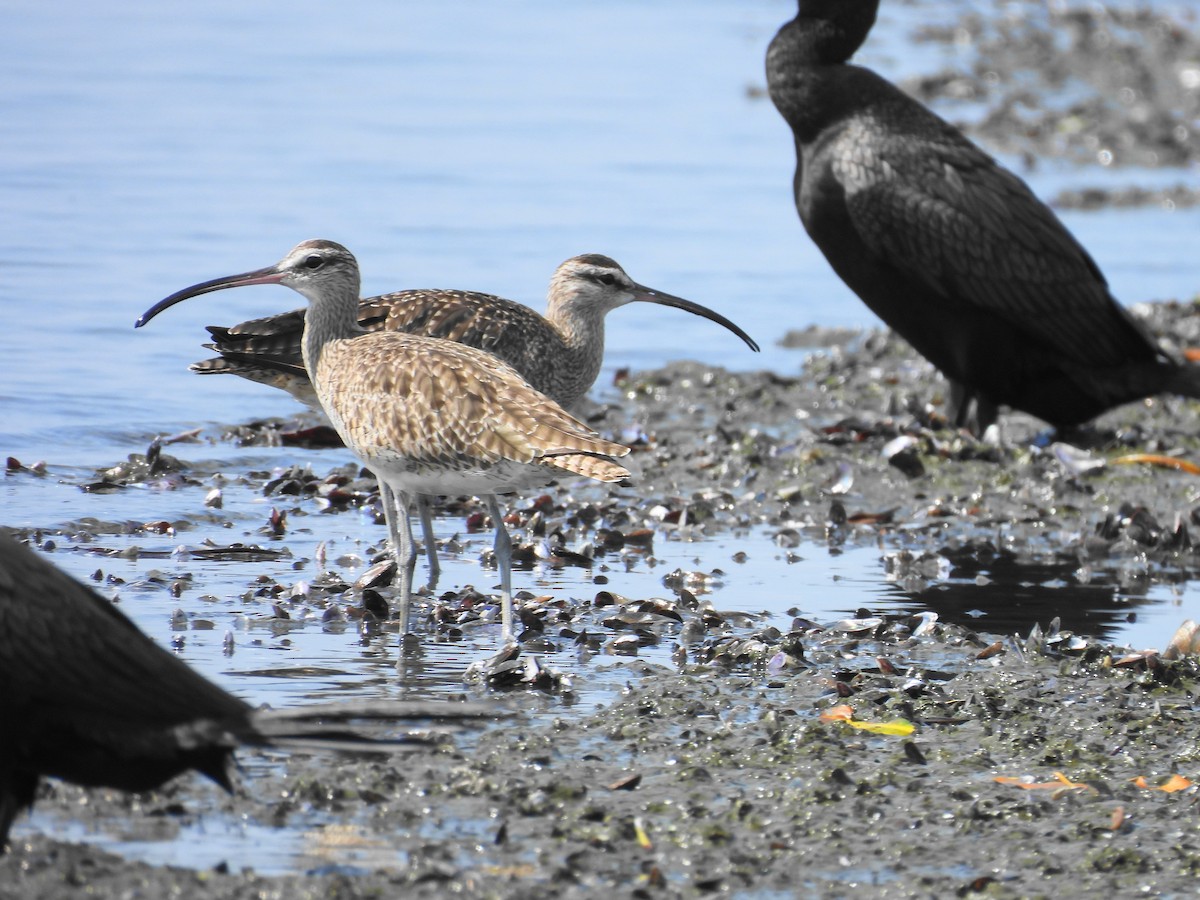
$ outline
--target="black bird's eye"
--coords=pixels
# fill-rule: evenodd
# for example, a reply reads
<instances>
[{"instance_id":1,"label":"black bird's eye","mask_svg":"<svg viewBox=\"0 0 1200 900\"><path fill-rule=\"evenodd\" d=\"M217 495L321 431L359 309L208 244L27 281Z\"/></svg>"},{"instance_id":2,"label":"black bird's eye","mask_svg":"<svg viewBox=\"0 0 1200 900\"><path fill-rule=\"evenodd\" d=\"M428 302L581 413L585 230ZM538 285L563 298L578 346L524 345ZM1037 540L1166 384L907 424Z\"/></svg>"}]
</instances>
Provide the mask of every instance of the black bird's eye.
<instances>
[{"instance_id":1,"label":"black bird's eye","mask_svg":"<svg viewBox=\"0 0 1200 900\"><path fill-rule=\"evenodd\" d=\"M604 285L611 286L616 284L617 282L616 276L608 272L603 274L599 274L594 277L596 281Z\"/></svg>"},{"instance_id":2,"label":"black bird's eye","mask_svg":"<svg viewBox=\"0 0 1200 900\"><path fill-rule=\"evenodd\" d=\"M324 262L324 258L316 253L306 258L303 263L304 267L313 270L320 268Z\"/></svg>"}]
</instances>

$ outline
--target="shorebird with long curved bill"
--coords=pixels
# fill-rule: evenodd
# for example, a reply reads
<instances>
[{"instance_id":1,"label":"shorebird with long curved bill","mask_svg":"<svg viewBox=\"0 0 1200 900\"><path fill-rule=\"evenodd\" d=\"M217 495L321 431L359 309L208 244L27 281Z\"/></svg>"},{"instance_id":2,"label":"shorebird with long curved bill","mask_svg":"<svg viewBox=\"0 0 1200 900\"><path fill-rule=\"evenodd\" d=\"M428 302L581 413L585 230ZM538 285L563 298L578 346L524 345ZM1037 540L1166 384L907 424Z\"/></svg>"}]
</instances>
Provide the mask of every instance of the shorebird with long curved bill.
<instances>
[{"instance_id":1,"label":"shorebird with long curved bill","mask_svg":"<svg viewBox=\"0 0 1200 900\"><path fill-rule=\"evenodd\" d=\"M486 352L447 340L394 332L365 332L357 322L360 276L357 260L344 246L327 240L303 241L274 266L199 283L170 295L142 315L135 324L139 328L167 308L189 298L224 289L255 284L283 284L309 300L302 340L302 359L322 408L344 443L393 495L396 503L383 503L397 563L400 586L399 616L402 634L408 635L415 552L409 512L413 495L470 494L484 498L495 527L495 553L501 576L503 640L514 639L511 587L511 544L496 495L548 482L555 476L573 472L607 484L621 482L631 473L615 460L629 453L629 448L602 438L528 383L512 367Z\"/></svg>"},{"instance_id":2,"label":"shorebird with long curved bill","mask_svg":"<svg viewBox=\"0 0 1200 900\"><path fill-rule=\"evenodd\" d=\"M508 363L532 386L570 410L589 392L601 370L605 347L605 319L609 312L637 301L679 309L717 323L741 338L754 353L760 346L736 324L711 308L633 281L622 266L608 256L590 253L572 257L559 265L551 278L544 315L521 303L487 293L452 289L408 289L360 300L357 313L359 326L368 331L395 331L451 340L484 350ZM304 365L302 350L306 309L301 308L228 326L207 326L213 342L205 345L220 355L190 365L197 374L232 374L287 391L300 402L319 412L320 405ZM416 506L421 522L431 585L436 585L440 569L430 507L424 495L416 495ZM395 502L381 482L381 501L386 505Z\"/></svg>"}]
</instances>

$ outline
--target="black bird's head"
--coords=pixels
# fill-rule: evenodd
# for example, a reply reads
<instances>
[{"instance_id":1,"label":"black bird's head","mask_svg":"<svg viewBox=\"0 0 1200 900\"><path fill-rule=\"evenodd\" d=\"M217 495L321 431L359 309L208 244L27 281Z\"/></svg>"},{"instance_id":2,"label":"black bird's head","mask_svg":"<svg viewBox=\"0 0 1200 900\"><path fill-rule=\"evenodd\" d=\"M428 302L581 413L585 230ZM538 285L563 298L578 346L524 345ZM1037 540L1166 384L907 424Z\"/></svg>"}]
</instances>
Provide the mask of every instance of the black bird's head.
<instances>
[{"instance_id":1,"label":"black bird's head","mask_svg":"<svg viewBox=\"0 0 1200 900\"><path fill-rule=\"evenodd\" d=\"M847 62L865 40L875 21L879 0L799 0L797 16L783 26L772 41L767 54L767 66L769 81L774 74L782 75L789 69L799 65L835 65Z\"/></svg>"}]
</instances>

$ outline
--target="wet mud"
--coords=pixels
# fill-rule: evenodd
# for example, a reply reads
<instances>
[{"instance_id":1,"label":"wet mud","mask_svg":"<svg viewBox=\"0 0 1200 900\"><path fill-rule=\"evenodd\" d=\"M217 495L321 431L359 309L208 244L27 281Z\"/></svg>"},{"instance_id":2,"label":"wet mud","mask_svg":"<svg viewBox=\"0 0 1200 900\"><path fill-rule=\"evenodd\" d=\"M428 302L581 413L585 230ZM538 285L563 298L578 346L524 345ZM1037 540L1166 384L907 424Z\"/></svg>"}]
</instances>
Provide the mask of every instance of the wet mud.
<instances>
[{"instance_id":1,"label":"wet mud","mask_svg":"<svg viewBox=\"0 0 1200 900\"><path fill-rule=\"evenodd\" d=\"M1104 207L1158 206L1167 211L1200 203L1200 189L1186 171L1200 158L1200 136L1196 124L1200 115L1200 40L1194 11L1181 17L1157 7L1117 7L1099 4L1019 4L1010 5L1002 15L986 16L979 10L964 12L954 23L931 25L917 32L916 40L962 47L964 60L959 66L907 80L902 86L914 96L935 107L992 152L1018 156L1026 171L1036 168L1040 160L1060 160L1097 167L1094 185L1064 190L1050 201L1059 209L1096 209ZM1169 186L1106 186L1101 172L1107 167L1178 167L1179 179Z\"/></svg>"},{"instance_id":2,"label":"wet mud","mask_svg":"<svg viewBox=\"0 0 1200 900\"><path fill-rule=\"evenodd\" d=\"M602 709L526 719L521 710L531 692L565 690L551 678L524 680L540 631L527 628L523 656L479 667L494 696L508 698L515 717L431 751L387 760L328 762L295 755L254 775L233 798L188 777L141 798L53 783L43 788L38 810L156 822L163 829L218 813L296 829L314 844L356 848L355 861L288 877L153 867L43 837L22 840L0 863L0 897L154 894L203 897L280 896L356 897L403 890L409 896L594 896L615 890L635 896L850 896L868 886L878 896L1037 896L1054 885L1119 894L1191 889L1200 857L1193 789L1159 790L1169 775L1195 776L1200 730L1194 712L1198 676L1194 659L1111 647L1073 617L1070 601L1031 603L1013 613L1012 629L980 634L956 602L1003 605L1040 580L1064 598L1107 576L1124 589L1195 576L1200 479L1171 461L1198 459L1199 405L1161 398L1113 411L1068 444L1043 441L1041 422L1009 414L998 446L945 429L940 413L945 385L904 344L885 334L836 335L797 377L721 371L689 362L626 377L619 398L592 413L598 427L640 433L638 498L611 520L641 523L652 513L691 528L734 531L759 522L777 530L777 541L878 545L914 596L914 614L877 615L869 609L839 623L795 619L786 632L698 606L685 583L656 609L598 593L590 609L544 611L528 597L522 615L557 640L628 635L675 645L672 667L627 662L621 699ZM1190 343L1198 320L1191 303L1153 306L1152 325L1166 342ZM589 504L529 504L552 520L587 519ZM340 490L370 496L369 484L335 471ZM827 717L844 704L851 722ZM811 330L800 343L827 338Z\"/></svg>"},{"instance_id":3,"label":"wet mud","mask_svg":"<svg viewBox=\"0 0 1200 900\"><path fill-rule=\"evenodd\" d=\"M1196 789L1169 776L1198 777L1197 663L1167 630L1156 648L1112 647L1104 635L1151 587L1191 582L1200 568L1200 404L1162 397L1117 409L1074 434L1052 435L1040 421L1011 412L984 442L945 427L946 383L893 335L808 329L783 337L792 346L818 349L795 373L734 373L690 362L624 375L587 414L593 426L635 447L636 487L609 492L561 486L522 503L511 524L523 553L559 552L565 566L583 537L590 555L644 553L651 528L737 534L753 527L769 528L778 546L875 547L913 602L911 611L817 622L796 615L788 629L759 627L753 615L711 609L682 573L665 601L627 600L604 591L573 607L522 596L523 653L476 666L477 689L502 702L509 716L430 750L381 760L240 754L248 774L233 797L189 776L145 796L45 783L37 805L53 822L105 817L167 837L215 815L298 832L329 864L291 875L152 866L47 836L19 837L0 863L0 898L165 896L206 898L838 896L906 897L1191 894L1200 866ZM1165 87L1198 58L1194 25L1090 6L1063 19L967 20L926 37L975 42L981 58L975 71L918 85L928 98L964 97L989 105L976 134L993 148L1092 163L1106 146L1117 164L1194 164L1197 92ZM591 710L570 703L571 685L534 662L540 640L573 642L584 651L622 641L670 646L672 665L593 662L598 676L624 685L616 702ZM287 502L315 502L333 515L376 504L375 485L353 465L327 471L245 472L279 505L261 529L287 529ZM268 582L255 587L286 616L305 606L321 616L382 620L386 562L354 583L331 576L299 598ZM118 492L157 479L203 479L173 457L171 439L97 473L87 489ZM489 599L461 589L426 598L423 628L446 639L492 614ZM1136 309L1168 348L1200 347L1197 302L1185 299ZM328 441L311 419L234 424L218 439L242 444ZM1131 103L1112 99L1114 75L1088 62L1101 33L1128 50L1128 78L1143 86ZM1093 91L1061 108L1031 100L1066 78L1087 80ZM187 529L183 522L71 522L68 531ZM251 547L212 547L208 553L253 554ZM11 459L11 476L40 477ZM474 508L450 506L469 523ZM972 627L982 609L989 631ZM204 503L220 510L219 490Z\"/></svg>"},{"instance_id":4,"label":"wet mud","mask_svg":"<svg viewBox=\"0 0 1200 900\"><path fill-rule=\"evenodd\" d=\"M982 106L982 113L961 124L994 152L1024 154L1030 165L1037 159L1059 158L1082 164L1153 166L1187 166L1200 158L1200 138L1194 125L1200 112L1197 62L1200 50L1194 10L1179 16L1161 6L1132 5L1016 3L992 17L977 9L966 10L955 22L931 24L914 35L917 40L957 45L967 50L963 66L909 80L903 87L925 103L950 102Z\"/></svg>"}]
</instances>

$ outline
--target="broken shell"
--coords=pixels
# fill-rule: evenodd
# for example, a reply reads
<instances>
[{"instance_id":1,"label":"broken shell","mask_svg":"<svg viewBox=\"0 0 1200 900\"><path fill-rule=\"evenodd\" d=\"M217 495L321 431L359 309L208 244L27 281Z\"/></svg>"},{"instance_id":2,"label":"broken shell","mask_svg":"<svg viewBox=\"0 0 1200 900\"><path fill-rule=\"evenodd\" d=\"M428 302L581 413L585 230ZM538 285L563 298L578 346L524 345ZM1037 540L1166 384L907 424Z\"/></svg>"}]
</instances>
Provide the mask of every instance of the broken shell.
<instances>
[{"instance_id":1,"label":"broken shell","mask_svg":"<svg viewBox=\"0 0 1200 900\"><path fill-rule=\"evenodd\" d=\"M852 488L854 481L853 470L849 463L840 460L836 465L836 478L825 487L826 492L830 494L838 495L847 493Z\"/></svg>"},{"instance_id":2,"label":"broken shell","mask_svg":"<svg viewBox=\"0 0 1200 900\"><path fill-rule=\"evenodd\" d=\"M1164 659L1177 659L1183 656L1192 655L1200 652L1200 627L1193 621L1188 619L1181 624L1169 642L1163 654Z\"/></svg>"},{"instance_id":3,"label":"broken shell","mask_svg":"<svg viewBox=\"0 0 1200 900\"><path fill-rule=\"evenodd\" d=\"M641 645L639 637L633 634L627 634L616 637L606 645L608 650L615 655L637 655Z\"/></svg>"},{"instance_id":4,"label":"broken shell","mask_svg":"<svg viewBox=\"0 0 1200 900\"><path fill-rule=\"evenodd\" d=\"M897 454L916 446L919 442L916 437L909 435L900 435L890 440L882 447L880 452L884 459L889 460Z\"/></svg>"},{"instance_id":5,"label":"broken shell","mask_svg":"<svg viewBox=\"0 0 1200 900\"><path fill-rule=\"evenodd\" d=\"M881 617L870 617L868 618L845 619L833 623L826 627L826 631L847 634L863 634L872 632L885 622Z\"/></svg>"},{"instance_id":6,"label":"broken shell","mask_svg":"<svg viewBox=\"0 0 1200 900\"><path fill-rule=\"evenodd\" d=\"M1056 442L1051 445L1050 449L1054 457L1073 478L1097 473L1105 468L1106 462L1085 450L1060 442Z\"/></svg>"},{"instance_id":7,"label":"broken shell","mask_svg":"<svg viewBox=\"0 0 1200 900\"><path fill-rule=\"evenodd\" d=\"M361 591L369 588L388 587L392 582L395 575L395 561L390 557L373 565L362 574L353 584L353 589Z\"/></svg>"}]
</instances>

